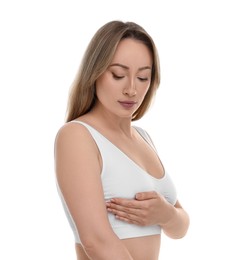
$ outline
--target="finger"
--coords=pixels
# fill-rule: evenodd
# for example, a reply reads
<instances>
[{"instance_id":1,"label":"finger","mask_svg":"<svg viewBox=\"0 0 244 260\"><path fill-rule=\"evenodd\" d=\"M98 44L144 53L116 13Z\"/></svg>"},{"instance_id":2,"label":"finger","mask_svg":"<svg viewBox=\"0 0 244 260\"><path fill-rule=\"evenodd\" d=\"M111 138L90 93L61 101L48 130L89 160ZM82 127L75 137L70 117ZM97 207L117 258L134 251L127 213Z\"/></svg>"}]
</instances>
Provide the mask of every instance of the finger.
<instances>
[{"instance_id":1,"label":"finger","mask_svg":"<svg viewBox=\"0 0 244 260\"><path fill-rule=\"evenodd\" d=\"M113 213L111 214L117 215L123 217L131 218L131 216L135 216L135 212L132 212L132 210L127 210L125 207L124 209L120 208L121 209L113 208L107 208L108 212Z\"/></svg>"},{"instance_id":2,"label":"finger","mask_svg":"<svg viewBox=\"0 0 244 260\"><path fill-rule=\"evenodd\" d=\"M150 191L148 192L143 192L137 193L135 197L136 199L137 200L141 200L139 201L153 199L158 197L158 193L155 191Z\"/></svg>"},{"instance_id":3,"label":"finger","mask_svg":"<svg viewBox=\"0 0 244 260\"><path fill-rule=\"evenodd\" d=\"M128 223L139 225L144 225L143 221L141 217L139 217L139 211L137 216L137 214L135 214L126 212L113 209L108 209L108 211L114 215L116 219L118 219L122 221L124 221Z\"/></svg>"},{"instance_id":4,"label":"finger","mask_svg":"<svg viewBox=\"0 0 244 260\"><path fill-rule=\"evenodd\" d=\"M111 199L110 204L113 206L117 205L120 206L128 208L136 208L134 209L140 208L140 203L137 202L139 201L128 199L116 198L112 198L114 199Z\"/></svg>"},{"instance_id":5,"label":"finger","mask_svg":"<svg viewBox=\"0 0 244 260\"><path fill-rule=\"evenodd\" d=\"M118 214L118 212L123 212L127 214L138 214L138 210L139 210L138 208L130 207L122 206L117 204L111 203L107 203L107 207L108 211L112 212L114 214Z\"/></svg>"},{"instance_id":6,"label":"finger","mask_svg":"<svg viewBox=\"0 0 244 260\"><path fill-rule=\"evenodd\" d=\"M134 224L142 226L143 224L140 220L140 219L133 216L133 217L129 215L130 216L127 216L115 215L116 219L118 219L125 222L132 224Z\"/></svg>"}]
</instances>

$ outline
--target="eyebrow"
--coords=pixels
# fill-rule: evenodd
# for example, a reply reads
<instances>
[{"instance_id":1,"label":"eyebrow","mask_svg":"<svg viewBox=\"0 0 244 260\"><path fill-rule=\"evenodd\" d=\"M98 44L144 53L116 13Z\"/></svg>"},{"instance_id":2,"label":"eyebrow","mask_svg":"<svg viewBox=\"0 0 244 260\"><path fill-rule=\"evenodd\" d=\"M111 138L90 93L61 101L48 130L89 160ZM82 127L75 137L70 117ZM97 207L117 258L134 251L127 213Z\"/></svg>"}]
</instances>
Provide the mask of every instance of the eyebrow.
<instances>
[{"instance_id":1,"label":"eyebrow","mask_svg":"<svg viewBox=\"0 0 244 260\"><path fill-rule=\"evenodd\" d=\"M110 65L110 67L117 66L127 70L129 70L129 67L125 65L118 63L114 63ZM137 70L140 71L148 69L150 70L153 69L149 66L143 66L145 67L141 67Z\"/></svg>"}]
</instances>

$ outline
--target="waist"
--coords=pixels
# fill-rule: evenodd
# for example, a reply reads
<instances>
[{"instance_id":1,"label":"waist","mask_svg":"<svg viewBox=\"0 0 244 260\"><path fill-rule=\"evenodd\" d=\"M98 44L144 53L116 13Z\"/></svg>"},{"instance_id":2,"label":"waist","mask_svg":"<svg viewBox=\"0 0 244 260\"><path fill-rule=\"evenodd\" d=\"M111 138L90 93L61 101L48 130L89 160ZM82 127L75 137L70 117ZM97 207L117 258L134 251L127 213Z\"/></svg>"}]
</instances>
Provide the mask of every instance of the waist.
<instances>
[{"instance_id":1,"label":"waist","mask_svg":"<svg viewBox=\"0 0 244 260\"><path fill-rule=\"evenodd\" d=\"M150 236L140 237L135 238L125 239L121 240L128 250L133 258L133 259L148 260L148 259L153 260L158 260L159 258L160 250L161 236L159 235L154 235Z\"/></svg>"},{"instance_id":2,"label":"waist","mask_svg":"<svg viewBox=\"0 0 244 260\"><path fill-rule=\"evenodd\" d=\"M151 236L142 237L126 239L121 240L124 245L127 249L131 255L133 259L140 260L148 259L153 260L157 260L159 259L160 247L160 242L161 238L160 235L155 235ZM76 246L77 260L88 260L88 258L81 244L77 243L76 242Z\"/></svg>"}]
</instances>

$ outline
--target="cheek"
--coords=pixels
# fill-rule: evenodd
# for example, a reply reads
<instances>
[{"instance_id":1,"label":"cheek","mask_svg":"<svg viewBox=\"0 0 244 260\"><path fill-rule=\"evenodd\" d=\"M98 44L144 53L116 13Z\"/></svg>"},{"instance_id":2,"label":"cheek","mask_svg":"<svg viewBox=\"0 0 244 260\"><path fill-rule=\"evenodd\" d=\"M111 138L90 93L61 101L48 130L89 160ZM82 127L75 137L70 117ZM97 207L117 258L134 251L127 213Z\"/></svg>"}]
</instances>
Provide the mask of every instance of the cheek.
<instances>
[{"instance_id":1,"label":"cheek","mask_svg":"<svg viewBox=\"0 0 244 260\"><path fill-rule=\"evenodd\" d=\"M145 96L148 91L150 87L150 83L148 84L143 85L145 86L141 86L141 88L139 90L141 95Z\"/></svg>"},{"instance_id":2,"label":"cheek","mask_svg":"<svg viewBox=\"0 0 244 260\"><path fill-rule=\"evenodd\" d=\"M97 79L96 86L96 94L98 99L102 102L106 100L106 102L112 98L110 97L112 97L116 94L115 91L116 88L115 88L114 84L111 83L111 80L106 79L102 78L98 80Z\"/></svg>"},{"instance_id":3,"label":"cheek","mask_svg":"<svg viewBox=\"0 0 244 260\"><path fill-rule=\"evenodd\" d=\"M97 79L96 84L97 90L98 88L103 89L108 91L112 89L114 85L114 82L112 78L106 73L105 74L101 76Z\"/></svg>"}]
</instances>

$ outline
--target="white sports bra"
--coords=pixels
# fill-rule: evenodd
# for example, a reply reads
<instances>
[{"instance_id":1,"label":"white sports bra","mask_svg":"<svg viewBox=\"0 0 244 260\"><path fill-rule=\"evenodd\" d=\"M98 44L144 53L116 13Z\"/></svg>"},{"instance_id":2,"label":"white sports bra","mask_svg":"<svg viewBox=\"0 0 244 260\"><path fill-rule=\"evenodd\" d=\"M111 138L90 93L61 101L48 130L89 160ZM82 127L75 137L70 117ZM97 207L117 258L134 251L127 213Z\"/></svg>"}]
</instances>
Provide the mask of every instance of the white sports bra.
<instances>
[{"instance_id":1,"label":"white sports bra","mask_svg":"<svg viewBox=\"0 0 244 260\"><path fill-rule=\"evenodd\" d=\"M71 121L73 122L81 124L87 128L95 141L102 157L102 168L101 177L104 193L104 200L108 201L112 198L126 198L131 199L135 198L135 194L139 192L150 191L156 191L163 195L167 200L170 203L174 205L177 199L176 190L174 185L170 177L166 171L165 174L162 178L158 179L152 176L144 170L104 136L88 124L80 121ZM115 218L114 214L108 213L108 218L113 230L121 240L122 239L160 234L161 234L161 227L157 225L149 226L140 226L124 222ZM58 191L67 217L74 234L75 240L76 243L80 243L79 235L76 226L67 206L60 190L58 186ZM142 128L136 127L135 128L148 143L155 149L147 133Z\"/></svg>"}]
</instances>

